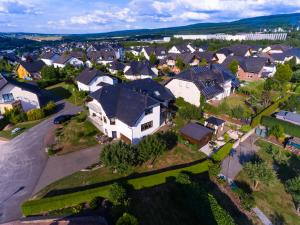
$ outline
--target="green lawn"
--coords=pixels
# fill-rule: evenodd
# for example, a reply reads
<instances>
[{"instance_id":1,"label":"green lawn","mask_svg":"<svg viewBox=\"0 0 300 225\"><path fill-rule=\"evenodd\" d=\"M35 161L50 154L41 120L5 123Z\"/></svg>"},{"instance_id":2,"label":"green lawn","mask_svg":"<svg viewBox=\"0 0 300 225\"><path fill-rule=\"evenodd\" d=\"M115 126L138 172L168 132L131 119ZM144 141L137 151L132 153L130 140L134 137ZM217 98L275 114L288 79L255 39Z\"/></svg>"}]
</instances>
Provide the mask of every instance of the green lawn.
<instances>
[{"instance_id":1,"label":"green lawn","mask_svg":"<svg viewBox=\"0 0 300 225\"><path fill-rule=\"evenodd\" d=\"M12 126L12 128L8 130L4 130L0 131L0 137L1 137L5 139L11 139L19 135L29 129L36 125L44 120L43 118L42 120L32 121L25 122L16 124L17 125ZM11 133L12 130L16 128L21 128L21 131L13 135Z\"/></svg>"},{"instance_id":2,"label":"green lawn","mask_svg":"<svg viewBox=\"0 0 300 225\"><path fill-rule=\"evenodd\" d=\"M284 181L296 175L300 170L300 162L299 158L291 157L291 158L284 160L282 164L276 164L277 172L279 179L275 181L272 185L268 186L261 184L260 189L253 192L256 204L274 223L275 220L279 220L283 223L276 223L279 224L294 225L299 223L300 220L296 213L292 198L285 190ZM259 141L260 146L262 146L260 151L258 152L258 156L265 161L271 163L275 163L275 162L271 154L267 153L266 149L268 149L269 144L264 141ZM243 171L238 175L237 180L238 182L250 186L251 184L246 174ZM286 150L280 149L284 152Z\"/></svg>"},{"instance_id":3,"label":"green lawn","mask_svg":"<svg viewBox=\"0 0 300 225\"><path fill-rule=\"evenodd\" d=\"M84 101L85 97L84 93L78 91L77 87L74 86L76 85L71 84L67 84L63 82L46 88L48 90L52 93L58 97L58 99L65 99L71 103L77 105L82 105Z\"/></svg>"},{"instance_id":4,"label":"green lawn","mask_svg":"<svg viewBox=\"0 0 300 225\"><path fill-rule=\"evenodd\" d=\"M57 128L56 133L57 140L58 140L55 146L56 148L61 149L58 153L59 154L64 154L83 149L93 146L98 144L98 143L95 138L95 135L100 134L100 132L91 122L86 119L83 120L85 121L78 121L79 118L80 120L80 115L73 118L68 122L59 128Z\"/></svg>"},{"instance_id":5,"label":"green lawn","mask_svg":"<svg viewBox=\"0 0 300 225\"><path fill-rule=\"evenodd\" d=\"M22 206L22 211L24 216L41 214L41 213L70 206L72 206L89 201L95 197L100 196L105 198L109 198L109 191L111 184L106 185L102 186L81 191L74 192L74 189L71 194L66 194L40 199L32 200L25 202ZM171 170L151 175L145 175L141 177L128 179L126 180L128 184L132 186L135 190L139 190L144 188L156 186L165 183L167 178L172 177L176 177L180 172L185 171L195 174L199 174L204 172L208 170L208 160L200 163L190 166L178 169Z\"/></svg>"},{"instance_id":6,"label":"green lawn","mask_svg":"<svg viewBox=\"0 0 300 225\"><path fill-rule=\"evenodd\" d=\"M68 192L65 190L72 190L76 189L80 190L80 188L87 186L99 185L105 182L118 179L127 176L120 174L116 173L112 173L110 169L104 167L92 171L84 172L79 171L75 173L70 176L64 178L49 185L36 194L34 197L36 199L42 198L46 196L52 196L63 193ZM205 159L206 157L203 152L194 151L179 145L179 146L170 151L167 151L156 160L150 168L148 161L143 165L135 168L132 173L141 173L149 171L158 170L164 168L173 166Z\"/></svg>"}]
</instances>

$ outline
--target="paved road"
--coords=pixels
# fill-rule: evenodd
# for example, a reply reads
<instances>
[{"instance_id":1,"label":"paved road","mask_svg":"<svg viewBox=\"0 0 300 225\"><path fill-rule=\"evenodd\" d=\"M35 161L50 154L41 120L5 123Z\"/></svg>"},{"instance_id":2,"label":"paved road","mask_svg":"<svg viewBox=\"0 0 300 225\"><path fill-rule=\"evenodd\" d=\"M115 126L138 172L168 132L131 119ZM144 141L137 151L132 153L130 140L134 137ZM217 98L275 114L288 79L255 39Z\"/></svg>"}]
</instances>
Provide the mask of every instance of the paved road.
<instances>
[{"instance_id":1,"label":"paved road","mask_svg":"<svg viewBox=\"0 0 300 225\"><path fill-rule=\"evenodd\" d=\"M52 122L54 116L65 113L77 113L81 108L67 103L60 102L59 104L63 105L62 110L51 118L47 119L31 129L8 142L0 142L0 172L1 176L0 183L0 223L2 223L20 218L21 214L20 209L20 204L31 196L40 177L47 163L48 158L44 151L45 143L45 137L48 131L54 126Z\"/></svg>"},{"instance_id":2,"label":"paved road","mask_svg":"<svg viewBox=\"0 0 300 225\"><path fill-rule=\"evenodd\" d=\"M242 165L250 160L251 158L258 150L257 146L253 144L257 139L257 135L253 134L243 142L234 150L232 155L227 157L222 163L222 168L221 173L225 175L225 176L229 178L234 179L242 169Z\"/></svg>"},{"instance_id":3,"label":"paved road","mask_svg":"<svg viewBox=\"0 0 300 225\"><path fill-rule=\"evenodd\" d=\"M49 158L47 162L44 170L33 192L34 195L40 190L45 187L49 184L66 176L73 174L73 173L85 168L92 164L99 162L99 157L101 146L97 145L87 149L61 156L54 156Z\"/></svg>"}]
</instances>

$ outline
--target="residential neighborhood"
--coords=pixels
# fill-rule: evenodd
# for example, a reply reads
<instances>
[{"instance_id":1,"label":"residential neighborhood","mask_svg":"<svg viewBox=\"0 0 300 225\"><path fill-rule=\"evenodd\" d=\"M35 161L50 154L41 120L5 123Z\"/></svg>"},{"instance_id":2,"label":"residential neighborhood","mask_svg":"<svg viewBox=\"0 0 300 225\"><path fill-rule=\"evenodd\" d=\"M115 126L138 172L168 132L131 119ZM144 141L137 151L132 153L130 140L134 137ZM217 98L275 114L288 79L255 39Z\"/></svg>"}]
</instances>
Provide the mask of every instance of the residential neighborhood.
<instances>
[{"instance_id":1,"label":"residential neighborhood","mask_svg":"<svg viewBox=\"0 0 300 225\"><path fill-rule=\"evenodd\" d=\"M0 34L0 62L0 172L2 176L0 188L0 224L43 224L154 225L205 224L228 225L295 225L300 224L300 41L299 25L278 25L282 18L281 14L235 21L217 24L204 23L166 28L112 31L105 33L80 32L61 35L58 31L52 34L12 32ZM263 27L250 29L247 20L256 25L260 21L271 20ZM89 23L81 17L77 25L75 17L71 17L73 28ZM123 20L123 11L118 13L114 20ZM56 26L66 26L68 20L61 20ZM296 22L298 14L287 14ZM112 17L108 13L98 12L104 17ZM166 6L157 3L156 7L161 7L162 13ZM96 24L107 24L106 19L102 20ZM172 18L166 17L164 21L169 22ZM136 22L128 19L124 23ZM0 19L2 6L0 1Z\"/></svg>"}]
</instances>

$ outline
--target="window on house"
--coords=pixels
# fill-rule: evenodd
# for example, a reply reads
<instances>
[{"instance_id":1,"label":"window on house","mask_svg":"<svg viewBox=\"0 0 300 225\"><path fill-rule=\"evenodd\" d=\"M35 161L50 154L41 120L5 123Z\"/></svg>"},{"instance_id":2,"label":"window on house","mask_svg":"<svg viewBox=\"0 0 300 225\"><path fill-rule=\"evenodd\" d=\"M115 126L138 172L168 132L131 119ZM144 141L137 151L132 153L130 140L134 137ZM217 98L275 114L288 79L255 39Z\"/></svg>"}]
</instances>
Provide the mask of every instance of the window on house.
<instances>
[{"instance_id":1,"label":"window on house","mask_svg":"<svg viewBox=\"0 0 300 225\"><path fill-rule=\"evenodd\" d=\"M2 97L4 102L10 102L14 100L13 94L11 93L7 93L9 94L3 94Z\"/></svg>"},{"instance_id":2,"label":"window on house","mask_svg":"<svg viewBox=\"0 0 300 225\"><path fill-rule=\"evenodd\" d=\"M151 121L146 123L145 123L141 125L141 130L142 132L153 127L153 121Z\"/></svg>"},{"instance_id":3,"label":"window on house","mask_svg":"<svg viewBox=\"0 0 300 225\"><path fill-rule=\"evenodd\" d=\"M148 115L153 113L153 108L150 108L145 110L145 115Z\"/></svg>"},{"instance_id":4,"label":"window on house","mask_svg":"<svg viewBox=\"0 0 300 225\"><path fill-rule=\"evenodd\" d=\"M110 125L115 125L116 121L115 123L115 118L111 118L113 119L110 119Z\"/></svg>"},{"instance_id":5,"label":"window on house","mask_svg":"<svg viewBox=\"0 0 300 225\"><path fill-rule=\"evenodd\" d=\"M105 116L103 117L104 123L107 123L107 120Z\"/></svg>"}]
</instances>

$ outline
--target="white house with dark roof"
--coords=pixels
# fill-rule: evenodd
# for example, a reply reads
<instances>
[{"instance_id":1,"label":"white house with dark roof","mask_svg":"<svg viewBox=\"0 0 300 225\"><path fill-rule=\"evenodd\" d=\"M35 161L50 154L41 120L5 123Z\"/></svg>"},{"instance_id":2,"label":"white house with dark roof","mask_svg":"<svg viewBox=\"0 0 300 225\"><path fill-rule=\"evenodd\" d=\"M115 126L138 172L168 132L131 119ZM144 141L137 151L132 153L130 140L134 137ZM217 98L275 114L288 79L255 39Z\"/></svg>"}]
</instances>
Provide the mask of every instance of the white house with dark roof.
<instances>
[{"instance_id":1,"label":"white house with dark roof","mask_svg":"<svg viewBox=\"0 0 300 225\"><path fill-rule=\"evenodd\" d=\"M47 51L49 52L45 52L41 54L40 59L48 66L52 66L54 61L58 59L61 56L56 53L51 51Z\"/></svg>"},{"instance_id":2,"label":"white house with dark roof","mask_svg":"<svg viewBox=\"0 0 300 225\"><path fill-rule=\"evenodd\" d=\"M53 66L56 68L63 68L68 64L69 64L75 67L79 67L84 66L84 62L78 58L71 55L72 54L66 55L64 54L60 56L60 57L53 61Z\"/></svg>"},{"instance_id":3,"label":"white house with dark roof","mask_svg":"<svg viewBox=\"0 0 300 225\"><path fill-rule=\"evenodd\" d=\"M275 114L276 118L281 120L295 124L300 126L300 114L298 114L293 112L285 111L279 111L279 112Z\"/></svg>"},{"instance_id":4,"label":"white house with dark roof","mask_svg":"<svg viewBox=\"0 0 300 225\"><path fill-rule=\"evenodd\" d=\"M228 70L217 64L213 65L201 67L193 67L184 71L177 75L168 82L165 86L167 88L171 91L176 98L182 97L185 101L190 103L196 106L200 106L200 97L203 95L207 101L214 100L220 100L224 98L229 96L239 85L239 83L236 79L234 75Z\"/></svg>"},{"instance_id":5,"label":"white house with dark roof","mask_svg":"<svg viewBox=\"0 0 300 225\"><path fill-rule=\"evenodd\" d=\"M77 85L79 90L82 91L92 92L96 91L104 86L117 84L118 82L117 78L113 77L112 76L101 71L95 69L91 69L87 68L80 73L76 79Z\"/></svg>"},{"instance_id":6,"label":"white house with dark roof","mask_svg":"<svg viewBox=\"0 0 300 225\"><path fill-rule=\"evenodd\" d=\"M149 46L151 47L143 47L141 53L143 53L146 59L149 60L150 60L151 53L152 54L154 54L157 58L158 59L163 59L167 56L168 52L166 48L162 47L155 47Z\"/></svg>"},{"instance_id":7,"label":"white house with dark roof","mask_svg":"<svg viewBox=\"0 0 300 225\"><path fill-rule=\"evenodd\" d=\"M180 45L175 45L169 49L168 53L178 54L187 53L194 53L196 51L196 47L195 49L191 44L182 44Z\"/></svg>"},{"instance_id":8,"label":"white house with dark roof","mask_svg":"<svg viewBox=\"0 0 300 225\"><path fill-rule=\"evenodd\" d=\"M99 129L109 137L116 138L123 140L124 142L136 144L144 137L153 133L159 129L164 123L166 118L165 111L166 106L163 104L168 103L174 99L174 96L166 89L161 85L149 79L145 79L111 86L106 86L90 94L91 100L86 104L89 109L89 118Z\"/></svg>"},{"instance_id":9,"label":"white house with dark roof","mask_svg":"<svg viewBox=\"0 0 300 225\"><path fill-rule=\"evenodd\" d=\"M31 109L40 108L47 103L47 99L45 95L44 91L33 85L25 82L19 82L11 78L6 78L0 74L0 114L5 112L5 109L9 110L17 106L21 106L25 112Z\"/></svg>"},{"instance_id":10,"label":"white house with dark roof","mask_svg":"<svg viewBox=\"0 0 300 225\"><path fill-rule=\"evenodd\" d=\"M124 69L124 76L129 80L134 80L150 78L154 78L158 76L158 71L155 67L151 66L149 62L145 61L131 61L129 65L127 65Z\"/></svg>"}]
</instances>

